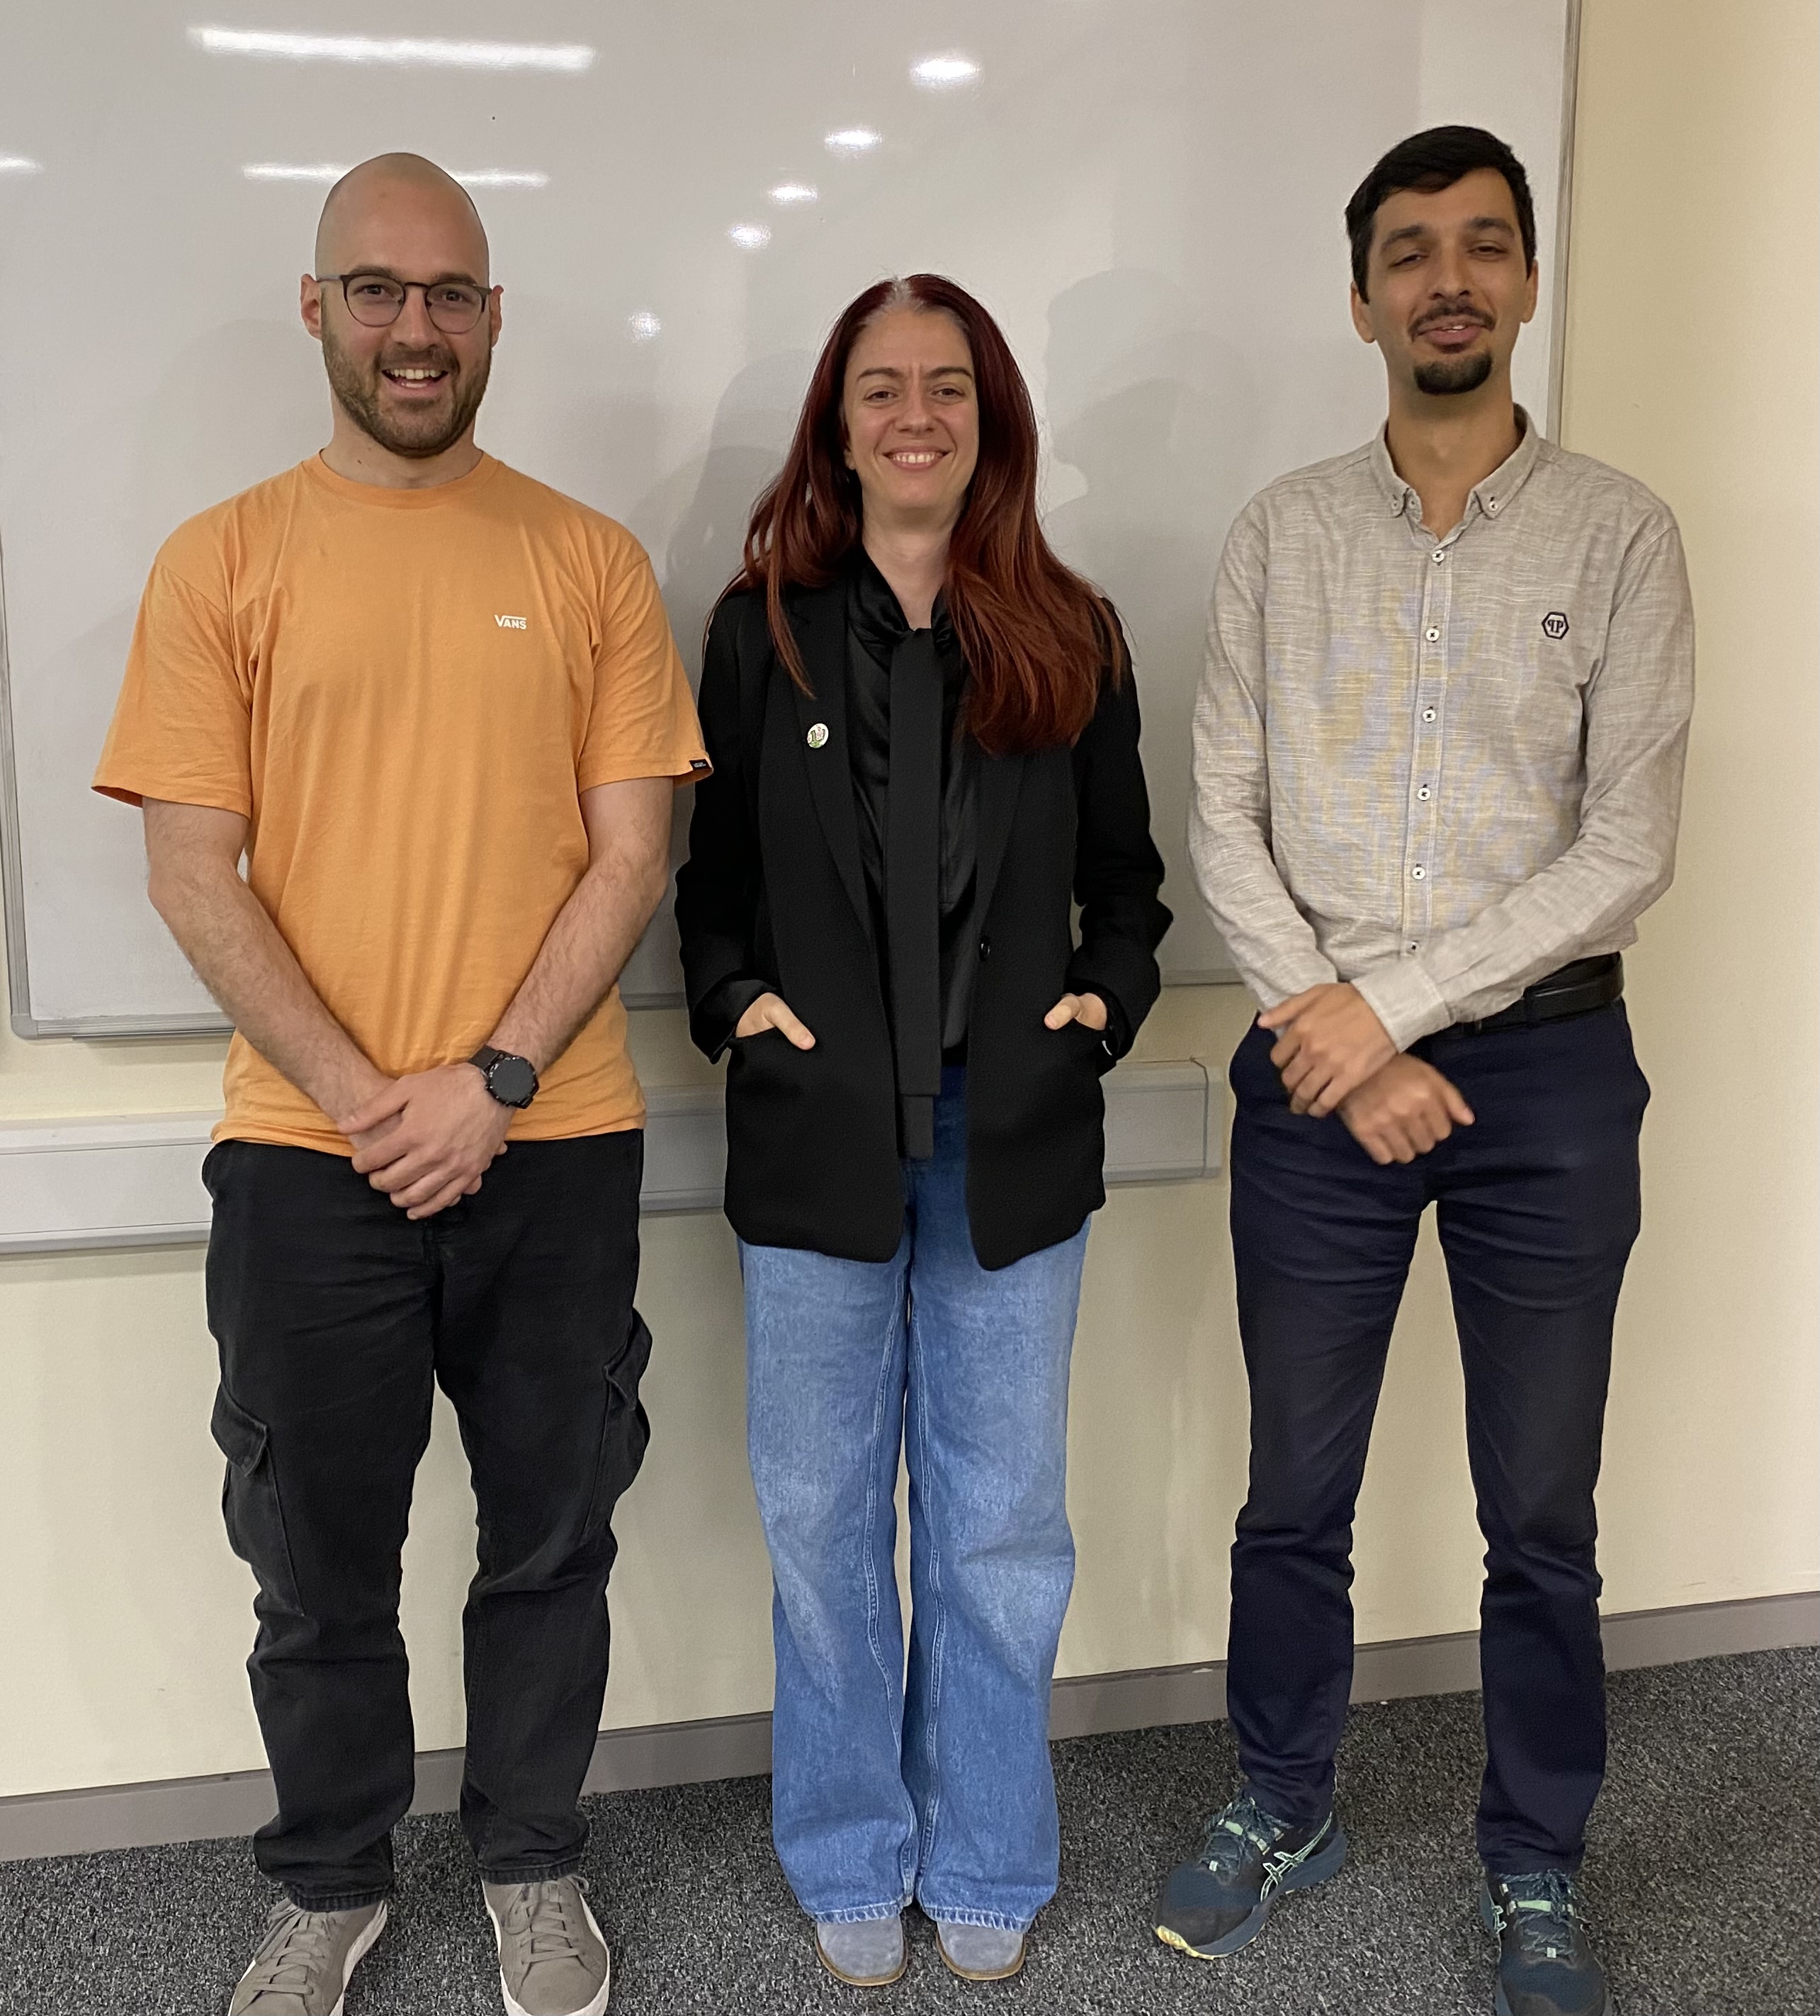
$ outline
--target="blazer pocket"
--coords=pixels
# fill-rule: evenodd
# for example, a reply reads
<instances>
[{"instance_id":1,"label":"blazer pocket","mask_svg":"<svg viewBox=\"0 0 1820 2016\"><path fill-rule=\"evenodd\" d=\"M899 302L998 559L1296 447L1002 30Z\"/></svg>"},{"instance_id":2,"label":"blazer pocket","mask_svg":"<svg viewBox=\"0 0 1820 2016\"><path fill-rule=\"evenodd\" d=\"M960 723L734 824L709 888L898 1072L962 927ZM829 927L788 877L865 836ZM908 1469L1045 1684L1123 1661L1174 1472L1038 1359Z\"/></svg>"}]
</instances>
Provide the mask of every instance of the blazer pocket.
<instances>
[{"instance_id":1,"label":"blazer pocket","mask_svg":"<svg viewBox=\"0 0 1820 2016\"><path fill-rule=\"evenodd\" d=\"M736 1099L800 1098L804 1092L805 1065L817 1053L800 1051L781 1031L768 1026L744 1037L735 1037L729 1044L728 1093L730 1103Z\"/></svg>"},{"instance_id":2,"label":"blazer pocket","mask_svg":"<svg viewBox=\"0 0 1820 2016\"><path fill-rule=\"evenodd\" d=\"M1106 1048L1105 1031L1093 1029L1076 1017L1059 1031L1052 1033L1072 1040L1075 1053L1102 1076L1111 1069L1116 1060Z\"/></svg>"},{"instance_id":3,"label":"blazer pocket","mask_svg":"<svg viewBox=\"0 0 1820 2016\"><path fill-rule=\"evenodd\" d=\"M221 1498L224 1521L233 1552L253 1569L262 1593L270 1600L300 1615L303 1610L289 1542L267 1425L243 1409L220 1387L211 1417L211 1434L227 1461Z\"/></svg>"}]
</instances>

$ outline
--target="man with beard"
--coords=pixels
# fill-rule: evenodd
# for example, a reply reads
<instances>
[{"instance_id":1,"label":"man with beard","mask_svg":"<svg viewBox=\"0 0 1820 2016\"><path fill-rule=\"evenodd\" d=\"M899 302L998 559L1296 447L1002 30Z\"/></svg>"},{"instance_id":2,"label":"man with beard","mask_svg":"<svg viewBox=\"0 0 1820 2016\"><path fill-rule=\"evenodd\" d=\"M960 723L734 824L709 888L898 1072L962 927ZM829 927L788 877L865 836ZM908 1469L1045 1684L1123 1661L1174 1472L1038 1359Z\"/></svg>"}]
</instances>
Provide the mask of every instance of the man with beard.
<instances>
[{"instance_id":1,"label":"man with beard","mask_svg":"<svg viewBox=\"0 0 1820 2016\"><path fill-rule=\"evenodd\" d=\"M502 312L480 221L460 185L421 157L392 154L355 168L329 193L301 304L333 389L333 436L320 455L189 521L164 544L149 581L96 788L143 808L153 902L233 1024L224 1118L204 1170L214 1208L206 1285L221 1371L212 1427L225 1456L228 1532L258 1581L251 1684L279 1802L254 1852L283 1892L231 2005L236 2016L328 2016L383 1924L393 1877L390 1831L413 1798L413 1736L397 1606L412 1484L439 1384L456 1409L478 1503L478 1567L464 1616L467 1737L461 1818L483 1877L508 2011L557 2016L605 2008L609 1956L577 1876L587 1833L577 1801L599 1725L607 1668L610 1516L646 1445L638 1387L651 1341L634 1307L643 1111L614 981L664 887L673 787L707 768L689 693L646 554L623 527L486 456L473 438Z\"/></svg>"},{"instance_id":2,"label":"man with beard","mask_svg":"<svg viewBox=\"0 0 1820 2016\"><path fill-rule=\"evenodd\" d=\"M1639 1217L1638 1141L1646 1094L1621 1003L1620 951L1671 880L1692 688L1692 625L1679 539L1668 510L1633 480L1544 440L1511 396L1510 356L1537 304L1534 224L1525 173L1507 146L1479 129L1444 127L1402 142L1375 166L1348 205L1355 328L1383 354L1390 401L1387 427L1366 446L1274 483L1238 517L1218 574L1197 714L1191 852L1199 886L1263 1013L1234 1057L1232 1216L1240 1325L1252 1399L1250 1487L1233 1549L1228 1697L1245 1783L1164 1888L1156 1924L1165 1942L1206 1958L1232 1953L1261 1931L1276 1896L1336 1873L1346 1848L1333 1809L1334 1761L1351 1683L1351 1524L1387 1346L1424 1209L1435 1204L1464 1363L1469 1454L1487 1550L1480 1641L1487 1759L1477 1821L1483 1921L1501 1942L1497 2009L1509 2016L1596 2016L1610 2005L1581 1916L1577 1878L1606 1748L1593 1503L1616 1303Z\"/></svg>"}]
</instances>

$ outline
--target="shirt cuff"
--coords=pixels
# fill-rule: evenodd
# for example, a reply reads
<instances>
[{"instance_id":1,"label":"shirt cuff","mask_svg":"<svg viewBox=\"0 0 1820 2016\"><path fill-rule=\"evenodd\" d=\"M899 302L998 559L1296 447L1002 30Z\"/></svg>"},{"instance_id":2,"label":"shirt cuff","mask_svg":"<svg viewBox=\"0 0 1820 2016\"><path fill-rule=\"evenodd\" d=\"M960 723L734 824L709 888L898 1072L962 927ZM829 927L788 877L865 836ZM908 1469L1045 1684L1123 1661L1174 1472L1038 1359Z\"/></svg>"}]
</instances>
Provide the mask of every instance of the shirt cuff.
<instances>
[{"instance_id":1,"label":"shirt cuff","mask_svg":"<svg viewBox=\"0 0 1820 2016\"><path fill-rule=\"evenodd\" d=\"M1401 959L1380 965L1354 978L1351 984L1373 1010L1398 1051L1405 1051L1415 1042L1450 1026L1455 1017L1438 988L1419 962L1413 959Z\"/></svg>"}]
</instances>

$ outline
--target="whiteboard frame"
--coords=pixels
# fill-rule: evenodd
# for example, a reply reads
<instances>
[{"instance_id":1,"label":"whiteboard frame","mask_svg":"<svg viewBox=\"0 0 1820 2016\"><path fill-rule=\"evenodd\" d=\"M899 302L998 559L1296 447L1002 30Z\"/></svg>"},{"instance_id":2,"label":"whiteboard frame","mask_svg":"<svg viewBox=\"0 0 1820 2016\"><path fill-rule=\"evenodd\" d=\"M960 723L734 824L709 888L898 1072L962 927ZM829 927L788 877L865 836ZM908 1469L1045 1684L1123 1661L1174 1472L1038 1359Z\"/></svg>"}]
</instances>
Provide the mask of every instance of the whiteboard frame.
<instances>
[{"instance_id":1,"label":"whiteboard frame","mask_svg":"<svg viewBox=\"0 0 1820 2016\"><path fill-rule=\"evenodd\" d=\"M3 907L10 1025L15 1035L26 1039L64 1039L110 1041L218 1037L231 1033L232 1024L226 1016L197 1013L176 1016L38 1018L31 1014L24 884L6 630L4 551L0 547L0 907ZM1557 203L1552 251L1550 373L1544 434L1558 440L1563 399L1573 196L1573 174L1583 0L1566 0ZM1239 985L1236 973L1190 971L1164 974L1165 986L1210 986ZM631 992L621 995L628 1010L674 1009L684 1004L681 992Z\"/></svg>"}]
</instances>

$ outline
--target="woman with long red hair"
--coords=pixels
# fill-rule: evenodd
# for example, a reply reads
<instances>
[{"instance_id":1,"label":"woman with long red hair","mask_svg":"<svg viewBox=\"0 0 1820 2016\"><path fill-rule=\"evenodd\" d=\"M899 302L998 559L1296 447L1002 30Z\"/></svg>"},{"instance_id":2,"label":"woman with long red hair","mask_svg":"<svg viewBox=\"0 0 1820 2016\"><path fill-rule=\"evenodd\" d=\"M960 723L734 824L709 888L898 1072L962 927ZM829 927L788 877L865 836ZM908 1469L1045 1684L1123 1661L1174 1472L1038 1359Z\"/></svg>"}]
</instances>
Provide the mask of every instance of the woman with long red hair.
<instances>
[{"instance_id":1,"label":"woman with long red hair","mask_svg":"<svg viewBox=\"0 0 1820 2016\"><path fill-rule=\"evenodd\" d=\"M1046 1740L1050 1679L1074 1568L1064 1493L1068 1367L1089 1215L1104 1199L1102 1075L1128 1047L1157 992L1162 864L1150 838L1133 677L1114 613L1047 545L1036 518L1037 433L1028 392L1002 335L982 305L949 280L923 274L868 289L840 316L818 359L783 470L754 506L741 570L710 618L699 705L714 775L700 786L678 901L692 1035L710 1058L727 1053L728 1214L739 1238L748 1329L749 1456L775 1575L774 1830L779 1856L830 1971L861 1985L894 1981L906 1964L901 1912L913 1897L936 1924L941 1957L967 1978L1001 1978L1022 1965L1026 1931L1056 1885L1059 1832ZM899 1453L908 1460L912 1609L907 1675L894 1563Z\"/></svg>"}]
</instances>

